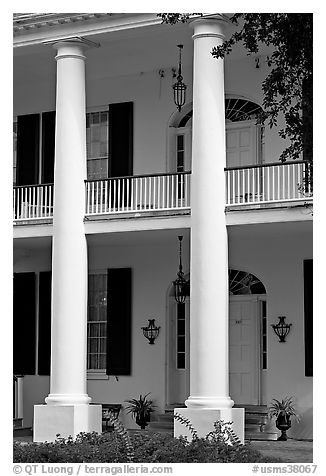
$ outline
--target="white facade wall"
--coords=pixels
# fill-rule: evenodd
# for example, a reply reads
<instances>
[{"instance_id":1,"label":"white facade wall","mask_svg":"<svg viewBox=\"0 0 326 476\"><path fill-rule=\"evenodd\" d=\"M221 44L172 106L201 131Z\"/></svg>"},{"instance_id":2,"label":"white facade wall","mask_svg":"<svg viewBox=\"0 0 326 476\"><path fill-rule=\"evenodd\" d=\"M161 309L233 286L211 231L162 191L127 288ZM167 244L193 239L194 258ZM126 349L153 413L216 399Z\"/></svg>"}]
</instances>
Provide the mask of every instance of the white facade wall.
<instances>
[{"instance_id":1,"label":"white facade wall","mask_svg":"<svg viewBox=\"0 0 326 476\"><path fill-rule=\"evenodd\" d=\"M302 420L299 425L294 423L289 435L299 438L312 438L312 377L304 377L303 260L312 258L312 242L311 223L296 223L240 226L229 227L229 263L231 268L248 271L257 276L265 285L267 293L268 342L267 401L289 395L295 396ZM106 376L102 379L88 379L88 393L95 402L121 403L128 398L133 398L150 391L160 411L164 409L166 390L166 352L167 340L166 329L168 290L177 270L177 231L174 238L159 237L161 232L144 234L144 241L136 239L137 244L133 244L133 238L124 246L119 245L119 241L109 246L89 246L89 272L104 272L111 267L131 267L133 271L132 326L132 375L128 377L120 377L118 381L113 376L108 380ZM24 380L24 406L25 424L31 424L32 420L33 404L42 403L48 393L49 377L26 376ZM15 267L14 272L49 270L50 266L49 250L40 253L36 251L29 256L20 258ZM285 344L280 344L270 325L277 322L278 315L285 315L287 322L292 323L291 331ZM154 345L149 345L142 334L141 327L147 324L148 318L155 318L157 325L161 326L160 334ZM185 238L183 249L184 268L187 273L189 269L189 240ZM122 412L121 416L124 423L129 427L137 427L131 418Z\"/></svg>"},{"instance_id":2,"label":"white facade wall","mask_svg":"<svg viewBox=\"0 0 326 476\"><path fill-rule=\"evenodd\" d=\"M176 111L173 98L171 69L167 68L165 77L161 79L157 70L139 71L132 74L114 76L114 72L109 69L109 58L106 54L105 48L101 49L102 56L101 61L107 62L107 74L102 77L97 77L94 71L95 67L92 57L92 52L85 52L91 58L86 61L86 103L88 108L106 106L112 103L130 101L134 101L134 174L158 173L169 171L169 164L168 128L172 117ZM257 69L253 58L236 59L226 58L225 65L225 89L226 95L242 96L261 105L262 101L261 84L268 71L268 67L262 63L261 67ZM14 115L34 113L55 109L55 73L54 69L40 82L28 81L24 82L18 81L14 82ZM265 131L264 162L277 162L282 151L286 147L286 142L278 137L277 130L284 126L281 119L279 127L271 129L266 125ZM184 64L183 69L184 80L187 85L187 103L192 103L192 64ZM172 66L175 58L171 58Z\"/></svg>"}]
</instances>

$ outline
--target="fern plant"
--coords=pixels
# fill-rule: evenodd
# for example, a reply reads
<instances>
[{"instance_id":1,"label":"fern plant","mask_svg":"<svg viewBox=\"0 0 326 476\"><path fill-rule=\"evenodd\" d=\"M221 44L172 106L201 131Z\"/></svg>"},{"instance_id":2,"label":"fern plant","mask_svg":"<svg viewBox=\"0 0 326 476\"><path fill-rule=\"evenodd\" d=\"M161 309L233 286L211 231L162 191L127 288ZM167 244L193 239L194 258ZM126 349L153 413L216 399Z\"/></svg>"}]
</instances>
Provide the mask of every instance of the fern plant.
<instances>
[{"instance_id":1,"label":"fern plant","mask_svg":"<svg viewBox=\"0 0 326 476\"><path fill-rule=\"evenodd\" d=\"M134 449L129 435L127 431L120 420L115 416L113 412L109 410L108 413L108 419L109 421L113 426L118 435L120 435L125 445L127 452L128 463L129 462L133 462L134 456Z\"/></svg>"},{"instance_id":2,"label":"fern plant","mask_svg":"<svg viewBox=\"0 0 326 476\"><path fill-rule=\"evenodd\" d=\"M205 436L205 440L214 442L222 444L226 444L234 446L238 446L242 445L241 441L232 428L232 422L225 422L222 420L218 420L214 422L214 429ZM177 413L174 414L174 418L187 428L190 432L192 436L193 441L199 440L198 434L196 430L190 421L186 418Z\"/></svg>"},{"instance_id":3,"label":"fern plant","mask_svg":"<svg viewBox=\"0 0 326 476\"><path fill-rule=\"evenodd\" d=\"M174 415L174 419L178 421L186 427L190 432L192 436L192 439L195 440L200 439L198 438L198 434L197 432L189 420L177 413L175 414Z\"/></svg>"}]
</instances>

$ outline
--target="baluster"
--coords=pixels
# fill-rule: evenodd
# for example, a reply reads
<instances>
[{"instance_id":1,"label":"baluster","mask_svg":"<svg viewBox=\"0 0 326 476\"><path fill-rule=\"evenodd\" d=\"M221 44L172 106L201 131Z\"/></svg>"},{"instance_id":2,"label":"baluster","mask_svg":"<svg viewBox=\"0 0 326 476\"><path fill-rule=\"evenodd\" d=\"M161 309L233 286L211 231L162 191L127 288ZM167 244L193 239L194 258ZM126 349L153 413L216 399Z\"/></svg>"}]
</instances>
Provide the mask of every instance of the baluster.
<instances>
[{"instance_id":1,"label":"baluster","mask_svg":"<svg viewBox=\"0 0 326 476\"><path fill-rule=\"evenodd\" d=\"M277 199L280 200L280 166L278 166L277 169Z\"/></svg>"},{"instance_id":2,"label":"baluster","mask_svg":"<svg viewBox=\"0 0 326 476\"><path fill-rule=\"evenodd\" d=\"M105 214L107 212L108 196L108 180L105 180L104 185L105 183L104 198L104 210Z\"/></svg>"},{"instance_id":3,"label":"baluster","mask_svg":"<svg viewBox=\"0 0 326 476\"><path fill-rule=\"evenodd\" d=\"M94 207L95 203L94 196L94 182L91 182L91 212L93 215L95 211Z\"/></svg>"},{"instance_id":4,"label":"baluster","mask_svg":"<svg viewBox=\"0 0 326 476\"><path fill-rule=\"evenodd\" d=\"M116 205L116 179L113 179L114 184L113 182L114 187L113 188L114 192L113 199L113 211L115 212L117 208Z\"/></svg>"},{"instance_id":5,"label":"baluster","mask_svg":"<svg viewBox=\"0 0 326 476\"><path fill-rule=\"evenodd\" d=\"M138 192L139 180L137 177L135 180L136 186L136 190L135 197L136 201L135 205L135 209L138 210L138 205L139 201L138 196Z\"/></svg>"},{"instance_id":6,"label":"baluster","mask_svg":"<svg viewBox=\"0 0 326 476\"><path fill-rule=\"evenodd\" d=\"M155 177L157 176L153 177L153 209L156 210L157 206L156 208L157 203L156 196L156 187L157 177Z\"/></svg>"},{"instance_id":7,"label":"baluster","mask_svg":"<svg viewBox=\"0 0 326 476\"><path fill-rule=\"evenodd\" d=\"M141 176L140 181L140 188L139 192L140 196L139 198L140 204L139 206L140 210L143 210L143 179Z\"/></svg>"},{"instance_id":8,"label":"baluster","mask_svg":"<svg viewBox=\"0 0 326 476\"><path fill-rule=\"evenodd\" d=\"M133 178L130 179L131 183L131 210L134 210L135 209L134 200L134 183L135 179Z\"/></svg>"},{"instance_id":9,"label":"baluster","mask_svg":"<svg viewBox=\"0 0 326 476\"><path fill-rule=\"evenodd\" d=\"M103 213L103 180L101 180L100 182L100 186L99 203L99 209L100 213Z\"/></svg>"},{"instance_id":10,"label":"baluster","mask_svg":"<svg viewBox=\"0 0 326 476\"><path fill-rule=\"evenodd\" d=\"M286 167L287 167L287 171L288 179L287 178L288 186L287 195L287 199L289 199L291 195L291 191L290 176L290 165L287 164Z\"/></svg>"},{"instance_id":11,"label":"baluster","mask_svg":"<svg viewBox=\"0 0 326 476\"><path fill-rule=\"evenodd\" d=\"M255 178L256 180L255 173L256 169L255 168L251 168L253 169L250 169L252 184L252 202L256 203L256 195Z\"/></svg>"},{"instance_id":12,"label":"baluster","mask_svg":"<svg viewBox=\"0 0 326 476\"><path fill-rule=\"evenodd\" d=\"M229 171L226 171L226 203L228 206L230 203L230 195L231 191L230 187L230 175Z\"/></svg>"},{"instance_id":13,"label":"baluster","mask_svg":"<svg viewBox=\"0 0 326 476\"><path fill-rule=\"evenodd\" d=\"M157 208L160 209L161 207L161 176L158 176L157 183Z\"/></svg>"},{"instance_id":14,"label":"baluster","mask_svg":"<svg viewBox=\"0 0 326 476\"><path fill-rule=\"evenodd\" d=\"M50 185L49 193L49 197L50 209L51 216L53 216L53 200L52 196L53 192L53 185Z\"/></svg>"}]
</instances>

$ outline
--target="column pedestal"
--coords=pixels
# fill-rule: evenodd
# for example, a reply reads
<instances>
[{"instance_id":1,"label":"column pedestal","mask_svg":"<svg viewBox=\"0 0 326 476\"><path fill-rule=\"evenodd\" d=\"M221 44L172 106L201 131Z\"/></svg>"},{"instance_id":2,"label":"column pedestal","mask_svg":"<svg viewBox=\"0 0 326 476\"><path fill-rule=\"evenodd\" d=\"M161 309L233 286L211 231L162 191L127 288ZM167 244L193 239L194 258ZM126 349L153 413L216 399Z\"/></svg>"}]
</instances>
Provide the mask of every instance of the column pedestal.
<instances>
[{"instance_id":1,"label":"column pedestal","mask_svg":"<svg viewBox=\"0 0 326 476\"><path fill-rule=\"evenodd\" d=\"M33 442L56 441L58 433L62 439L71 436L74 438L81 432L93 432L102 433L102 405L74 404L76 405L34 405L34 425Z\"/></svg>"}]
</instances>

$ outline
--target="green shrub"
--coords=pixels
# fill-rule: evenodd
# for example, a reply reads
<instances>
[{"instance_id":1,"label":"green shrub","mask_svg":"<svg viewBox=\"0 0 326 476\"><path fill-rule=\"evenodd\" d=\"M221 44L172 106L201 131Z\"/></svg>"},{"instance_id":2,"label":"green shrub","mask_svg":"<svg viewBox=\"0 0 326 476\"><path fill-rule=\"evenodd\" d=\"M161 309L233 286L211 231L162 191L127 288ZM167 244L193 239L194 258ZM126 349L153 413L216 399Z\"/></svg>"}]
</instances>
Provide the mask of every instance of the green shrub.
<instances>
[{"instance_id":1,"label":"green shrub","mask_svg":"<svg viewBox=\"0 0 326 476\"><path fill-rule=\"evenodd\" d=\"M130 436L130 441L132 448L132 461L136 463L222 463L232 462L239 463L280 462L280 460L263 456L248 444L244 445L238 444L231 446L226 443L215 438L194 438L190 443L183 437L175 438L168 434L143 431ZM71 438L58 438L55 442L35 443L28 443L14 442L14 463L80 463L84 462L93 463L122 463L131 461L129 451L124 436L115 431L100 435L93 433L80 433L75 440Z\"/></svg>"}]
</instances>

